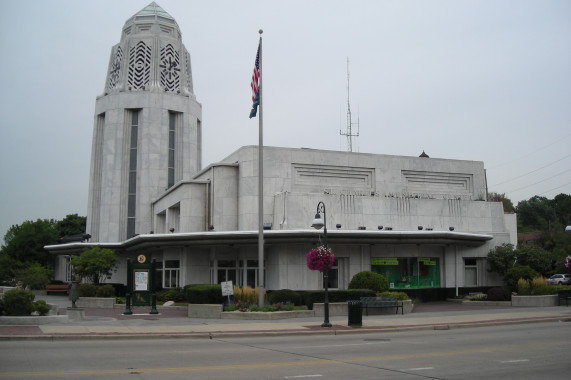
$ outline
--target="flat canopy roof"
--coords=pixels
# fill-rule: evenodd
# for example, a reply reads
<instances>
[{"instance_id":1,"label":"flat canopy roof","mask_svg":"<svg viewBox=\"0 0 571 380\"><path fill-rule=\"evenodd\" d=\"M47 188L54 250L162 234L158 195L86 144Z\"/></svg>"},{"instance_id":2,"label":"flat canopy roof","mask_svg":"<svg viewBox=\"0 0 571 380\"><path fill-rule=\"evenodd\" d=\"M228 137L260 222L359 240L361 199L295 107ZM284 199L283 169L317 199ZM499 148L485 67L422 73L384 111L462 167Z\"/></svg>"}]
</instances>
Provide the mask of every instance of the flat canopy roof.
<instances>
[{"instance_id":1,"label":"flat canopy roof","mask_svg":"<svg viewBox=\"0 0 571 380\"><path fill-rule=\"evenodd\" d=\"M212 231L210 232L176 233L166 234L148 234L138 235L125 241L113 243L100 242L88 243L73 243L44 246L50 253L58 255L79 253L85 248L94 246L123 251L131 251L173 246L189 246L214 247L224 245L258 245L258 231L232 231L218 232ZM479 246L492 239L493 235L447 231L403 231L327 230L328 245L339 244L410 244ZM322 230L306 230L264 230L264 244L268 246L279 244L314 243L324 234Z\"/></svg>"}]
</instances>

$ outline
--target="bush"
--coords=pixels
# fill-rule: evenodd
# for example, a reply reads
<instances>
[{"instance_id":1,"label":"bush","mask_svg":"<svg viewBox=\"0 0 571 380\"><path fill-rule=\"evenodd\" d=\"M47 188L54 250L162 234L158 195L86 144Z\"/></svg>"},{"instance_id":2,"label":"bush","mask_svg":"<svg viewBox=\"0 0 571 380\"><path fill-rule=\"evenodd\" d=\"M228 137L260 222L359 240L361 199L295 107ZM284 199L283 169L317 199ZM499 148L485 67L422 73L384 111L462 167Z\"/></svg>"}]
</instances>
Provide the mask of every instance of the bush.
<instances>
[{"instance_id":1,"label":"bush","mask_svg":"<svg viewBox=\"0 0 571 380\"><path fill-rule=\"evenodd\" d=\"M291 303L296 306L302 305L302 296L295 291L287 289L280 290L274 291L268 294L268 302L272 304L277 303Z\"/></svg>"},{"instance_id":2,"label":"bush","mask_svg":"<svg viewBox=\"0 0 571 380\"><path fill-rule=\"evenodd\" d=\"M29 316L34 310L34 306L33 302L35 295L29 290L16 289L5 292L2 299L2 303L5 314L11 316Z\"/></svg>"},{"instance_id":3,"label":"bush","mask_svg":"<svg viewBox=\"0 0 571 380\"><path fill-rule=\"evenodd\" d=\"M93 284L81 283L83 284L79 284L79 297L96 297L97 295L97 286Z\"/></svg>"},{"instance_id":4,"label":"bush","mask_svg":"<svg viewBox=\"0 0 571 380\"><path fill-rule=\"evenodd\" d=\"M185 293L183 289L179 287L175 287L175 288L166 289L159 292L157 292L156 297L157 297L157 301L164 302L170 301L177 302L182 302L186 300Z\"/></svg>"},{"instance_id":5,"label":"bush","mask_svg":"<svg viewBox=\"0 0 571 380\"><path fill-rule=\"evenodd\" d=\"M531 290L530 281L527 280L523 278L520 278L517 283L517 291L518 295L529 295L531 294Z\"/></svg>"},{"instance_id":6,"label":"bush","mask_svg":"<svg viewBox=\"0 0 571 380\"><path fill-rule=\"evenodd\" d=\"M115 290L113 286L109 284L104 284L106 285L101 285L97 287L96 292L96 297L104 297L108 298L115 297Z\"/></svg>"},{"instance_id":7,"label":"bush","mask_svg":"<svg viewBox=\"0 0 571 380\"><path fill-rule=\"evenodd\" d=\"M510 301L511 299L511 292L507 289L499 287L489 288L487 295L487 300L490 301Z\"/></svg>"},{"instance_id":8,"label":"bush","mask_svg":"<svg viewBox=\"0 0 571 380\"><path fill-rule=\"evenodd\" d=\"M240 302L248 305L256 302L258 292L253 289L249 286L242 287L235 285L233 288L233 294L232 298L236 303Z\"/></svg>"},{"instance_id":9,"label":"bush","mask_svg":"<svg viewBox=\"0 0 571 380\"><path fill-rule=\"evenodd\" d=\"M40 316L44 316L49 312L50 308L44 300L40 300L33 302L34 309Z\"/></svg>"},{"instance_id":10,"label":"bush","mask_svg":"<svg viewBox=\"0 0 571 380\"><path fill-rule=\"evenodd\" d=\"M226 299L222 295L221 285L217 284L210 285L209 283L205 285L186 285L184 288L185 297L188 302L194 304L223 304Z\"/></svg>"},{"instance_id":11,"label":"bush","mask_svg":"<svg viewBox=\"0 0 571 380\"><path fill-rule=\"evenodd\" d=\"M517 292L517 285L520 278L527 280L531 280L540 275L536 271L531 268L527 266L520 266L509 269L504 276L504 281L509 290L513 292Z\"/></svg>"},{"instance_id":12,"label":"bush","mask_svg":"<svg viewBox=\"0 0 571 380\"><path fill-rule=\"evenodd\" d=\"M404 300L408 300L410 299L407 293L403 292L396 292L386 291L378 294L377 296L382 297L396 297L398 301L399 300L403 301Z\"/></svg>"},{"instance_id":13,"label":"bush","mask_svg":"<svg viewBox=\"0 0 571 380\"><path fill-rule=\"evenodd\" d=\"M44 267L38 263L34 263L26 268L16 271L15 276L16 281L21 287L34 290L45 289L46 284L49 284L52 273L52 271Z\"/></svg>"},{"instance_id":14,"label":"bush","mask_svg":"<svg viewBox=\"0 0 571 380\"><path fill-rule=\"evenodd\" d=\"M368 289L374 291L375 293L382 292L388 290L388 281L383 275L379 274L369 271L366 271L355 274L352 279L348 286L348 289Z\"/></svg>"}]
</instances>

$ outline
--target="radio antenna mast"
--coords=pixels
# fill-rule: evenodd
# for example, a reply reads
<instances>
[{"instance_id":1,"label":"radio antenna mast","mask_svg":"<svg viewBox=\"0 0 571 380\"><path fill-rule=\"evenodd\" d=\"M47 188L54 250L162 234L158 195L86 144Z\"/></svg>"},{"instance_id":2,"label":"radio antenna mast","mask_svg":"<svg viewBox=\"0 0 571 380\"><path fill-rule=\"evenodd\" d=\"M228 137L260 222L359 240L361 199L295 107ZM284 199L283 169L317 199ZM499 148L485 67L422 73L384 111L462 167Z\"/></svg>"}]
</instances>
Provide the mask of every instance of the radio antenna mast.
<instances>
[{"instance_id":1,"label":"radio antenna mast","mask_svg":"<svg viewBox=\"0 0 571 380\"><path fill-rule=\"evenodd\" d=\"M347 121L346 132L342 132L341 129L339 134L347 137L347 152L353 152L353 138L359 136L359 115L356 124L352 120L350 105L350 82L349 63L349 59L347 56ZM357 132L354 134L353 129L354 124L356 126Z\"/></svg>"}]
</instances>

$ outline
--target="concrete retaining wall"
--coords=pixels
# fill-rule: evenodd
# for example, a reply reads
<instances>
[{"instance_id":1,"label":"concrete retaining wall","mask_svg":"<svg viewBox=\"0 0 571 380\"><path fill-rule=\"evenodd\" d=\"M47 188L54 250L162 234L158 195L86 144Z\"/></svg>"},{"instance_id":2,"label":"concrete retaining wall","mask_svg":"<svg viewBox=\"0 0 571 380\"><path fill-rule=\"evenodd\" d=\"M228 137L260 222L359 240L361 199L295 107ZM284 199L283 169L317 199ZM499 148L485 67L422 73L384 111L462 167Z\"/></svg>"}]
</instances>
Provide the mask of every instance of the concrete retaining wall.
<instances>
[{"instance_id":1,"label":"concrete retaining wall","mask_svg":"<svg viewBox=\"0 0 571 380\"><path fill-rule=\"evenodd\" d=\"M191 318L217 319L220 319L223 308L223 306L219 304L188 304L188 317Z\"/></svg>"},{"instance_id":2,"label":"concrete retaining wall","mask_svg":"<svg viewBox=\"0 0 571 380\"><path fill-rule=\"evenodd\" d=\"M275 320L295 318L305 318L314 316L314 312L311 310L300 310L296 311L289 311L267 312L242 312L238 311L230 312L221 312L221 319L251 320Z\"/></svg>"},{"instance_id":3,"label":"concrete retaining wall","mask_svg":"<svg viewBox=\"0 0 571 380\"><path fill-rule=\"evenodd\" d=\"M544 307L557 306L559 305L558 300L558 295L545 295L543 296L512 296L512 306L521 307Z\"/></svg>"},{"instance_id":4,"label":"concrete retaining wall","mask_svg":"<svg viewBox=\"0 0 571 380\"><path fill-rule=\"evenodd\" d=\"M116 300L115 298L111 298L89 297L80 297L76 302L76 306L80 308L113 308Z\"/></svg>"}]
</instances>

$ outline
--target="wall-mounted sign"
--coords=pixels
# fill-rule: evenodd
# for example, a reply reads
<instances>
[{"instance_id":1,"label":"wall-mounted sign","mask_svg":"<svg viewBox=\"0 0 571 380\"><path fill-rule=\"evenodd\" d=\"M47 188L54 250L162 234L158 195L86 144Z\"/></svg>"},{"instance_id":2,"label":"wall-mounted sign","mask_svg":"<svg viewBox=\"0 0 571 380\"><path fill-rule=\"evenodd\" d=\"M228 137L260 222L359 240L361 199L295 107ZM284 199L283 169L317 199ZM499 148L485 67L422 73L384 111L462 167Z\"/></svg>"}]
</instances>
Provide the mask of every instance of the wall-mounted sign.
<instances>
[{"instance_id":1,"label":"wall-mounted sign","mask_svg":"<svg viewBox=\"0 0 571 380\"><path fill-rule=\"evenodd\" d=\"M437 266L436 261L434 261L429 258L418 258L418 260L421 264L422 263L427 266Z\"/></svg>"},{"instance_id":2,"label":"wall-mounted sign","mask_svg":"<svg viewBox=\"0 0 571 380\"><path fill-rule=\"evenodd\" d=\"M371 265L399 265L398 259L396 258L371 258Z\"/></svg>"}]
</instances>

